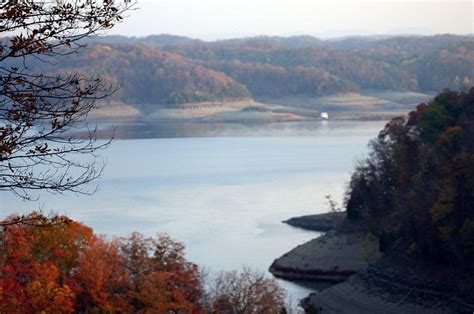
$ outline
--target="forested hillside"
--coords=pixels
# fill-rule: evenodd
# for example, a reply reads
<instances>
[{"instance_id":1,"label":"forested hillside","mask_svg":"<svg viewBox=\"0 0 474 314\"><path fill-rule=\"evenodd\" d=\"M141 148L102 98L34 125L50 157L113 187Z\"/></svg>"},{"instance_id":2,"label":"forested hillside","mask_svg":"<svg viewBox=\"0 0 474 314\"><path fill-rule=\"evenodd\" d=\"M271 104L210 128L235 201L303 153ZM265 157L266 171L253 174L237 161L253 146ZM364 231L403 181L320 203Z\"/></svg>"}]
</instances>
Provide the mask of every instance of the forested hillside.
<instances>
[{"instance_id":1,"label":"forested hillside","mask_svg":"<svg viewBox=\"0 0 474 314\"><path fill-rule=\"evenodd\" d=\"M399 255L406 259L421 262L425 265L435 265L454 269L465 276L466 270L470 275L474 274L474 210L472 206L474 201L474 88L464 93L448 91L441 93L430 104L421 104L406 118L393 119L370 145L371 150L368 158L360 163L353 175L347 195L347 211L349 219L361 221L373 232L380 237L380 249L385 252Z\"/></svg>"},{"instance_id":2,"label":"forested hillside","mask_svg":"<svg viewBox=\"0 0 474 314\"><path fill-rule=\"evenodd\" d=\"M47 65L47 70L51 73L73 70L94 75L102 75L113 81L122 83L122 88L115 98L129 104L150 104L173 105L182 103L245 98L306 96L312 97L367 90L384 90L434 92L444 88L467 89L474 81L474 38L469 36L440 35L429 37L357 37L328 40L321 40L310 36L280 37L257 37L209 42L171 35L155 35L141 38L117 36L98 37L88 41L88 48L82 53L56 59L53 63ZM45 67L44 63L39 62L32 67Z\"/></svg>"},{"instance_id":3,"label":"forested hillside","mask_svg":"<svg viewBox=\"0 0 474 314\"><path fill-rule=\"evenodd\" d=\"M460 89L469 87L474 77L474 38L447 35L430 37L403 37L383 39L365 38L363 37L329 41L310 40L304 37L289 38L285 39L268 37L225 41L208 44L167 46L164 49L201 61L208 67L222 71L247 86L254 96L270 96L302 94L316 96L367 89L386 90L438 91L444 88Z\"/></svg>"},{"instance_id":4,"label":"forested hillside","mask_svg":"<svg viewBox=\"0 0 474 314\"><path fill-rule=\"evenodd\" d=\"M179 55L162 51L157 48L145 45L118 45L92 44L82 54L74 54L56 61L54 70L51 70L51 64L40 64L48 71L70 71L77 70L87 75L100 76L121 84L121 88L114 97L127 103L138 104L151 103L169 105L188 102L198 102L231 98L241 98L250 96L247 88L225 74L205 67L193 61Z\"/></svg>"}]
</instances>

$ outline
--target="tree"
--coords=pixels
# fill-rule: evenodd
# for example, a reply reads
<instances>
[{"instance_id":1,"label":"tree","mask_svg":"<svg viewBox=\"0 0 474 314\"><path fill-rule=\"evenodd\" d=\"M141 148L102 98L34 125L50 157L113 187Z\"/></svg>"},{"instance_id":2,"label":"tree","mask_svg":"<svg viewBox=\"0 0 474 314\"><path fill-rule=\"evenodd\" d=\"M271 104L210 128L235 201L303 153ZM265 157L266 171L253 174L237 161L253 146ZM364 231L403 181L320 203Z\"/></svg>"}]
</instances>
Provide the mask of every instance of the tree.
<instances>
[{"instance_id":1,"label":"tree","mask_svg":"<svg viewBox=\"0 0 474 314\"><path fill-rule=\"evenodd\" d=\"M202 313L201 304L202 289L197 267L184 258L184 246L164 235L156 238L147 238L136 232L129 237L111 240L94 234L92 229L80 223L71 220L67 223L53 225L47 228L18 224L3 228L0 234L0 312L5 313L53 312L68 313L107 313L114 312L133 313L137 312L152 313Z\"/></svg>"},{"instance_id":2,"label":"tree","mask_svg":"<svg viewBox=\"0 0 474 314\"><path fill-rule=\"evenodd\" d=\"M116 90L117 86L97 77L87 77L80 73L71 73L49 74L45 71L39 71L31 66L32 60L48 63L59 57L77 53L82 47L81 40L110 28L116 23L122 20L123 13L134 5L130 0L117 1L111 0L96 1L86 0L64 1L3 1L0 5L0 33L6 37L0 38L0 190L8 190L25 199L33 199L31 191L42 190L59 193L66 191L91 193L82 187L100 176L103 166L95 152L107 146L109 142L100 143L96 141L95 130L89 128L86 122L87 115L96 107L97 101L110 95ZM79 156L85 154L92 157L88 162Z\"/></svg>"},{"instance_id":3,"label":"tree","mask_svg":"<svg viewBox=\"0 0 474 314\"><path fill-rule=\"evenodd\" d=\"M134 311L150 311L158 313L201 313L200 304L202 289L197 265L187 261L184 255L184 244L172 240L168 235L162 235L157 238L146 238L139 233L135 232L130 237L119 239L117 244L125 261L125 267L129 275L129 282L127 294L127 302L133 306Z\"/></svg>"},{"instance_id":4,"label":"tree","mask_svg":"<svg viewBox=\"0 0 474 314\"><path fill-rule=\"evenodd\" d=\"M225 313L246 314L267 313L272 314L285 313L285 290L279 286L275 279L271 278L267 278L264 274L245 268L241 271L221 272L214 280L212 284L212 288L209 294L209 312L214 313Z\"/></svg>"}]
</instances>

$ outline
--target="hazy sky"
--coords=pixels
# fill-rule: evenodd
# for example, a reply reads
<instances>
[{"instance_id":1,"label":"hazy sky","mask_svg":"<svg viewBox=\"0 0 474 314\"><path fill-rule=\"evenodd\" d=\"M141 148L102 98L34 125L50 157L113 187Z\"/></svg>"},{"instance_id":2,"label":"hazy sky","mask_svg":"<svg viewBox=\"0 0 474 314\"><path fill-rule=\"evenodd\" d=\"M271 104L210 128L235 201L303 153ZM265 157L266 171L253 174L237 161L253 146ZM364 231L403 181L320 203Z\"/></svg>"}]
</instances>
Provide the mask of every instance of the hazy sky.
<instances>
[{"instance_id":1,"label":"hazy sky","mask_svg":"<svg viewBox=\"0 0 474 314\"><path fill-rule=\"evenodd\" d=\"M210 39L259 35L287 35L307 34L325 37L351 35L412 33L421 34L450 33L461 34L473 33L474 25L474 8L473 1L431 1L427 0L407 1L384 1L368 0L364 1L348 0L157 0L153 1L138 0L137 10L129 12L129 18L108 33L138 36L163 33L182 35L205 39Z\"/></svg>"}]
</instances>

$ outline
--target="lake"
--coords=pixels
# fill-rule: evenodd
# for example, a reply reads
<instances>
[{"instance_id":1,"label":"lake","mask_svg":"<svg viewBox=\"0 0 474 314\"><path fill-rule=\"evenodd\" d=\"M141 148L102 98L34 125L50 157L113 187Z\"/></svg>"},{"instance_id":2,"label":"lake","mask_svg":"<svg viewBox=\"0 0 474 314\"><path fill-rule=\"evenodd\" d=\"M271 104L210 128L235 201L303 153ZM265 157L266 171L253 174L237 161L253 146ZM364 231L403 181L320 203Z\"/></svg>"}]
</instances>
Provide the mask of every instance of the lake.
<instances>
[{"instance_id":1,"label":"lake","mask_svg":"<svg viewBox=\"0 0 474 314\"><path fill-rule=\"evenodd\" d=\"M116 134L128 139L116 140L101 155L108 160L103 177L97 182L101 189L92 196L41 194L38 202L24 202L5 192L0 193L1 213L3 217L14 212L20 213L38 209L63 213L92 227L98 233L121 236L136 231L149 235L164 232L185 243L188 259L211 271L236 269L245 265L266 272L273 260L296 246L315 237L319 234L285 225L281 221L294 216L326 212L329 208L324 196L331 195L340 204L355 161L365 154L369 139L374 138L386 122L332 121L312 121L261 125L173 124L172 128L161 125L156 127L122 125ZM280 281L295 300L301 298L312 292L309 288L286 281Z\"/></svg>"}]
</instances>

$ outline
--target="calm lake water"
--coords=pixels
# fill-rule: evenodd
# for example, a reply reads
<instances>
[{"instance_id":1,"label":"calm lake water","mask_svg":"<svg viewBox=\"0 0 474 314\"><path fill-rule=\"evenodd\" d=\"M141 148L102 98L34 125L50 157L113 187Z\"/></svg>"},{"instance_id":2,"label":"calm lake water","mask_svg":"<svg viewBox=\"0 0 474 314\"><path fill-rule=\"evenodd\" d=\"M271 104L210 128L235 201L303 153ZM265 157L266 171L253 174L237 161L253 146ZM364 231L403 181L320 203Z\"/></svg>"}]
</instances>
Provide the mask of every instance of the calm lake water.
<instances>
[{"instance_id":1,"label":"calm lake water","mask_svg":"<svg viewBox=\"0 0 474 314\"><path fill-rule=\"evenodd\" d=\"M101 189L92 196L42 194L40 201L26 203L5 192L0 193L1 216L5 216L13 212L27 212L35 209L52 210L63 213L94 228L96 232L108 235L125 235L137 230L148 235L164 232L185 243L189 259L212 271L235 269L245 265L266 272L272 261L297 245L316 237L317 233L294 228L280 222L294 216L324 212L329 209L324 196L329 194L341 204L343 192L356 159L366 153L368 140L375 137L385 122L315 121L308 123L283 123L247 126L243 125L186 124L167 127L145 128L141 125L119 127L119 136L136 139L116 140L102 154L108 161L102 180L97 181ZM295 300L305 296L312 290L293 283L281 281Z\"/></svg>"}]
</instances>

